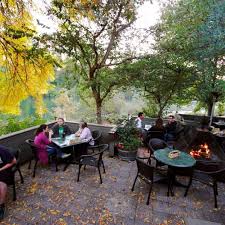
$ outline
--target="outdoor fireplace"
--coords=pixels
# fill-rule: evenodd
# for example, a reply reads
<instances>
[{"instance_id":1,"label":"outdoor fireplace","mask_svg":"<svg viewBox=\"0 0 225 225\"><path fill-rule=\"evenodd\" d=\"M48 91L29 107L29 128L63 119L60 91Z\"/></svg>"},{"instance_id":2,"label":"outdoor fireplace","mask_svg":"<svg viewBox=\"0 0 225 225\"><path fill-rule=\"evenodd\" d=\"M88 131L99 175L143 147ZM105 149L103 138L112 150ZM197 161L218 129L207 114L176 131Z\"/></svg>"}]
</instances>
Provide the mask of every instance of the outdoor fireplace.
<instances>
[{"instance_id":1,"label":"outdoor fireplace","mask_svg":"<svg viewBox=\"0 0 225 225\"><path fill-rule=\"evenodd\" d=\"M197 160L203 160L207 161L212 160L225 160L225 154L219 143L217 141L215 137L211 132L201 131L199 130L193 138L189 145L187 149L187 153L191 155Z\"/></svg>"},{"instance_id":2,"label":"outdoor fireplace","mask_svg":"<svg viewBox=\"0 0 225 225\"><path fill-rule=\"evenodd\" d=\"M195 147L195 148L190 150L190 155L197 159L210 159L211 157L211 150L209 148L208 144L206 143L202 144L199 144L201 145Z\"/></svg>"}]
</instances>

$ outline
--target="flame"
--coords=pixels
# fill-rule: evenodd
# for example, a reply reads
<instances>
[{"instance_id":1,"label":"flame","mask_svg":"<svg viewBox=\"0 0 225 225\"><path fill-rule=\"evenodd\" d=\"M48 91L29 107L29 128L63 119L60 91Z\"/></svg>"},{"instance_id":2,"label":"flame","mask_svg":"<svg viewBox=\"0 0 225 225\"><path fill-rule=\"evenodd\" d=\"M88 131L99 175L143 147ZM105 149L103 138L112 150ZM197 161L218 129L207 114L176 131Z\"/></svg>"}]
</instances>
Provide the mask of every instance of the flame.
<instances>
[{"instance_id":1,"label":"flame","mask_svg":"<svg viewBox=\"0 0 225 225\"><path fill-rule=\"evenodd\" d=\"M203 144L202 144L198 147L200 148L196 150L192 149L190 152L190 155L195 158L202 157L206 158L210 158L210 150L207 144L205 143Z\"/></svg>"}]
</instances>

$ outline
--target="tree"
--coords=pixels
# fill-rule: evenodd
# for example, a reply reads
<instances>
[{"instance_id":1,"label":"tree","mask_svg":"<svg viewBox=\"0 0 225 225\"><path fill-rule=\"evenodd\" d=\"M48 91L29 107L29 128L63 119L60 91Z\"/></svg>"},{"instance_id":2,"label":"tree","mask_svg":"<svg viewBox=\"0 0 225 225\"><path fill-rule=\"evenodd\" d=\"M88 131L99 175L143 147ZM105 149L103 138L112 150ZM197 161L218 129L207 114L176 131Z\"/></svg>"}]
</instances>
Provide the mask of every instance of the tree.
<instances>
[{"instance_id":1,"label":"tree","mask_svg":"<svg viewBox=\"0 0 225 225\"><path fill-rule=\"evenodd\" d=\"M74 78L79 85L81 90L80 95L89 94L84 97L90 96L94 98L96 106L97 123L101 123L102 119L101 117L102 105L104 101L115 88L122 83L124 77L116 77L113 73L113 67L136 57L131 54L130 49L126 49L122 52L121 44L126 36L128 28L131 28L136 18L136 10L141 1L135 0L130 0L100 1L96 4L97 1L88 1L84 4L72 1L64 2L58 0L54 0L52 6L51 13L58 18L60 30L51 37L52 44L57 52L67 54L74 63ZM75 18L74 15L73 10L77 12Z\"/></svg>"},{"instance_id":2,"label":"tree","mask_svg":"<svg viewBox=\"0 0 225 225\"><path fill-rule=\"evenodd\" d=\"M208 109L208 114L210 116L214 99L213 98L213 93L218 93L219 97L218 100L222 100L225 95L225 90L221 82L224 78L224 70L225 62L224 64L225 41L224 37L225 35L225 27L224 18L225 6L223 1L205 0L181 0L173 4L171 4L166 7L162 16L162 22L157 26L157 30L160 37L158 43L159 47L169 52L173 52L177 57L181 57L186 60L186 65L191 65L195 70L196 82L191 91L195 94L194 98L204 104Z\"/></svg>"},{"instance_id":3,"label":"tree","mask_svg":"<svg viewBox=\"0 0 225 225\"><path fill-rule=\"evenodd\" d=\"M156 106L157 114L158 118L162 116L164 110L170 105L175 103L175 99L179 96L185 96L185 90L192 84L193 80L192 74L190 69L183 64L182 61L176 60L171 59L171 56L165 55L161 52L160 54L156 54L152 55L145 59L140 60L134 63L124 67L124 73L129 74L129 76L133 77L131 85L137 87L142 93L144 90L144 94L150 104L153 102Z\"/></svg>"},{"instance_id":4,"label":"tree","mask_svg":"<svg viewBox=\"0 0 225 225\"><path fill-rule=\"evenodd\" d=\"M2 0L0 3L0 90L1 94L0 103L0 112L19 114L20 110L20 102L30 96L34 97L36 100L36 109L38 113L43 113L44 110L42 102L42 95L46 93L50 87L49 81L54 78L53 59L45 50L38 47L38 41L34 42L35 29L32 23L31 15L29 14L27 1L19 0Z\"/></svg>"}]
</instances>

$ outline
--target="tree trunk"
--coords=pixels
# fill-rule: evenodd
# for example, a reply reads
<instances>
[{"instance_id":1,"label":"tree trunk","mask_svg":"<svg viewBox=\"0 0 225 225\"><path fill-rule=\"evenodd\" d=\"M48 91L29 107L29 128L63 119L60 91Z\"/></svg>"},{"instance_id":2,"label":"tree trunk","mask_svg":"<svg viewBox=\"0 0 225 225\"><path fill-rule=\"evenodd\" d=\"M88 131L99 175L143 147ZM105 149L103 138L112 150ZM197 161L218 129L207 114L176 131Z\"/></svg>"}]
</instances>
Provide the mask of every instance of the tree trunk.
<instances>
[{"instance_id":1,"label":"tree trunk","mask_svg":"<svg viewBox=\"0 0 225 225\"><path fill-rule=\"evenodd\" d=\"M158 116L157 114L158 118L160 118L162 117L163 110L164 109L160 107L158 112Z\"/></svg>"},{"instance_id":2,"label":"tree trunk","mask_svg":"<svg viewBox=\"0 0 225 225\"><path fill-rule=\"evenodd\" d=\"M213 102L208 102L207 106L208 108L208 116L211 116L213 104Z\"/></svg>"},{"instance_id":3,"label":"tree trunk","mask_svg":"<svg viewBox=\"0 0 225 225\"><path fill-rule=\"evenodd\" d=\"M98 124L101 124L102 122L102 103L101 99L95 99L96 101L96 119Z\"/></svg>"}]
</instances>

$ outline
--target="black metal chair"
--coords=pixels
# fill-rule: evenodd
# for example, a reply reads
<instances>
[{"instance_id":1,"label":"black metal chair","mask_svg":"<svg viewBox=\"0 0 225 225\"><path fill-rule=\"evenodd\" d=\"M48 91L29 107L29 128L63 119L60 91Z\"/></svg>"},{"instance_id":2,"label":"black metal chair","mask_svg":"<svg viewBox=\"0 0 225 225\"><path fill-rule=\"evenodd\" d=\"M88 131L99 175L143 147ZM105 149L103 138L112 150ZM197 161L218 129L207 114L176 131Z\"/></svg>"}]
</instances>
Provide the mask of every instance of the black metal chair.
<instances>
[{"instance_id":1,"label":"black metal chair","mask_svg":"<svg viewBox=\"0 0 225 225\"><path fill-rule=\"evenodd\" d=\"M78 162L79 166L77 181L78 182L79 182L80 172L82 166L84 165L84 169L87 166L92 166L98 168L99 175L100 179L100 183L102 183L102 180L100 168L102 165L103 169L103 170L105 174L105 169L103 159L103 154L108 148L108 144L103 144L101 145L96 146L92 147L95 148L99 150L99 152L89 155L81 155Z\"/></svg>"},{"instance_id":2,"label":"black metal chair","mask_svg":"<svg viewBox=\"0 0 225 225\"><path fill-rule=\"evenodd\" d=\"M136 157L137 169L138 169L137 174L134 181L131 191L134 191L135 184L138 177L139 177L143 180L150 185L148 196L146 204L149 205L150 194L151 194L153 184L154 180L154 167L151 165L147 163L143 160L148 159L146 158Z\"/></svg>"},{"instance_id":3,"label":"black metal chair","mask_svg":"<svg viewBox=\"0 0 225 225\"><path fill-rule=\"evenodd\" d=\"M100 144L100 140L102 135L102 132L98 130L94 130L91 132L92 134L93 139L92 139L94 142L94 146L90 146L88 146L88 150L92 150L94 154L95 149L96 151L97 149L95 146L98 146Z\"/></svg>"},{"instance_id":4,"label":"black metal chair","mask_svg":"<svg viewBox=\"0 0 225 225\"><path fill-rule=\"evenodd\" d=\"M6 179L8 180L7 185L12 185L13 187L13 201L17 200L16 199L16 191L15 176L16 172L18 172L20 176L21 183L24 183L24 181L20 168L20 150L9 148L7 148L9 151L16 159L17 160L15 165L14 165L10 168L11 174L12 175L11 179Z\"/></svg>"},{"instance_id":5,"label":"black metal chair","mask_svg":"<svg viewBox=\"0 0 225 225\"><path fill-rule=\"evenodd\" d=\"M169 148L169 146L166 142L162 140L157 138L153 138L152 140L151 138L148 144L148 146L150 153L150 157L154 158L154 159L156 158L152 157L152 153L153 155L155 151L160 149ZM156 160L156 167L161 166L163 166L166 165Z\"/></svg>"},{"instance_id":6,"label":"black metal chair","mask_svg":"<svg viewBox=\"0 0 225 225\"><path fill-rule=\"evenodd\" d=\"M147 137L149 140L155 138L163 140L164 138L164 131L150 131L152 130L148 131Z\"/></svg>"},{"instance_id":7,"label":"black metal chair","mask_svg":"<svg viewBox=\"0 0 225 225\"><path fill-rule=\"evenodd\" d=\"M35 144L34 145L34 140L30 139L27 139L25 142L29 145L32 151L33 155L33 159L30 160L28 167L29 170L31 167L32 160L36 161L35 162L33 170L33 177L35 177L36 170L37 164L39 160L38 154L37 152L37 148Z\"/></svg>"},{"instance_id":8,"label":"black metal chair","mask_svg":"<svg viewBox=\"0 0 225 225\"><path fill-rule=\"evenodd\" d=\"M196 168L194 172L193 179L210 186L213 188L214 196L214 205L216 209L218 207L217 200L218 190L217 183L222 182L220 183L225 183L225 161L197 161Z\"/></svg>"},{"instance_id":9,"label":"black metal chair","mask_svg":"<svg viewBox=\"0 0 225 225\"><path fill-rule=\"evenodd\" d=\"M35 177L36 172L37 164L39 161L39 159L36 145L34 144L34 140L31 139L27 139L25 142L29 145L32 151L33 155L33 159L30 160L28 167L29 170L31 167L32 160L36 161L35 162L33 172L33 177ZM56 173L58 170L57 155L57 154L51 156L55 158Z\"/></svg>"},{"instance_id":10,"label":"black metal chair","mask_svg":"<svg viewBox=\"0 0 225 225\"><path fill-rule=\"evenodd\" d=\"M99 145L100 143L99 142L102 135L102 132L98 130L93 130L92 133L93 140L95 144L95 145Z\"/></svg>"},{"instance_id":11,"label":"black metal chair","mask_svg":"<svg viewBox=\"0 0 225 225\"><path fill-rule=\"evenodd\" d=\"M148 145L150 153L151 154L155 153L153 152L160 149L169 148L169 145L164 141L160 139L157 138L153 138L149 140L149 144Z\"/></svg>"}]
</instances>

